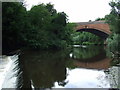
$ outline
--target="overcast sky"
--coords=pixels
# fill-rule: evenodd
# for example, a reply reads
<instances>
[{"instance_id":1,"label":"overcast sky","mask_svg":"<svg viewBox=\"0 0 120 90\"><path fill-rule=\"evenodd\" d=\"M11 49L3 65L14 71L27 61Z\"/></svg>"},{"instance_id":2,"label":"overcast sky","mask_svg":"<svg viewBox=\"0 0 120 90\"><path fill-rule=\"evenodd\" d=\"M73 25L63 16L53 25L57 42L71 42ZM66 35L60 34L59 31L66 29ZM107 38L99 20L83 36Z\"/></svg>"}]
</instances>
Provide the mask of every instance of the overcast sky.
<instances>
[{"instance_id":1,"label":"overcast sky","mask_svg":"<svg viewBox=\"0 0 120 90\"><path fill-rule=\"evenodd\" d=\"M26 2L27 7L28 11L30 9L32 5L37 5L39 3L47 3L52 2L50 3L54 4L54 8L59 12L65 12L68 16L69 22L85 22L90 20L94 21L95 19L99 17L101 18L105 16L105 15L110 13L110 10L111 8L108 3L112 0L25 0Z\"/></svg>"}]
</instances>

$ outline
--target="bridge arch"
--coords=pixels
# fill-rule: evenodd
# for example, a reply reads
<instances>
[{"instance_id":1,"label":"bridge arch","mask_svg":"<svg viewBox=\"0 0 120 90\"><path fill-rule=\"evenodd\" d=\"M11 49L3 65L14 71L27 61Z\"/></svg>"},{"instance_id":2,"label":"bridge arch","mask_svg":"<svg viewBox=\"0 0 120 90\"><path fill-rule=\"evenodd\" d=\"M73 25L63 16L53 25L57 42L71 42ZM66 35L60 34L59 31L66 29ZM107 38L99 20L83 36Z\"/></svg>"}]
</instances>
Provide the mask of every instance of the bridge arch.
<instances>
[{"instance_id":1,"label":"bridge arch","mask_svg":"<svg viewBox=\"0 0 120 90\"><path fill-rule=\"evenodd\" d=\"M94 34L102 38L102 39L106 39L111 33L109 26L106 22L105 24L105 21L96 21L92 22L87 22L75 23L77 24L76 29L75 27L76 32L84 32L82 31L86 32L89 32Z\"/></svg>"}]
</instances>

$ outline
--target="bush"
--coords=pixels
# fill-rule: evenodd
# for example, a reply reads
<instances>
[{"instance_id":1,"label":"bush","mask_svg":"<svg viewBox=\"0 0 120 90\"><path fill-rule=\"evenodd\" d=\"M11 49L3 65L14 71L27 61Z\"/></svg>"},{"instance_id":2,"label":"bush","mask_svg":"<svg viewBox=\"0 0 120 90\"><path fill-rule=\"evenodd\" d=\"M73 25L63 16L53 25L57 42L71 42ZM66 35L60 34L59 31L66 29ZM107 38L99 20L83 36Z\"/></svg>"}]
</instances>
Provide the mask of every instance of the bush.
<instances>
[{"instance_id":1,"label":"bush","mask_svg":"<svg viewBox=\"0 0 120 90\"><path fill-rule=\"evenodd\" d=\"M120 45L119 47L120 43L120 34L114 34L110 36L111 37L107 39L108 48L110 51L116 53L114 52L119 52L120 50Z\"/></svg>"}]
</instances>

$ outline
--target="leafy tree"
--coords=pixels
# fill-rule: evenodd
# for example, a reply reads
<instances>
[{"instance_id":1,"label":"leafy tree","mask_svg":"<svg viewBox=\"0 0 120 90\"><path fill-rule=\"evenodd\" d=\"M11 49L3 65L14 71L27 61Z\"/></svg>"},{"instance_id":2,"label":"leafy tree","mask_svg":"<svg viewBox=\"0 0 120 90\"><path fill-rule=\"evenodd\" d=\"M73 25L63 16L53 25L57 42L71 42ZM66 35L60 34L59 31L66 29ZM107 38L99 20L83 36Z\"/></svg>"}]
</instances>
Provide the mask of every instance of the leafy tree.
<instances>
[{"instance_id":1,"label":"leafy tree","mask_svg":"<svg viewBox=\"0 0 120 90\"><path fill-rule=\"evenodd\" d=\"M18 48L27 47L35 49L61 49L67 47L71 42L71 30L69 26L68 24L67 26L67 15L63 12L56 13L58 12L55 10L53 5L49 3L47 5L43 4L40 4L32 7L31 10L27 11L26 10L23 4L19 2L13 3L13 2L11 3L3 3L3 40L4 38L3 45L3 51L7 51L10 52L10 51L18 49Z\"/></svg>"},{"instance_id":2,"label":"leafy tree","mask_svg":"<svg viewBox=\"0 0 120 90\"><path fill-rule=\"evenodd\" d=\"M108 4L112 7L110 8L112 8L110 14L109 15L105 15L107 16L105 17L107 21L107 22L110 26L110 28L112 32L112 33L107 40L108 46L108 51L112 52L113 55L111 56L115 56L115 54L120 54L119 50L120 52L119 44L120 46L120 38L119 40L120 36L120 1L118 0L119 1L116 0L115 2L113 1Z\"/></svg>"},{"instance_id":3,"label":"leafy tree","mask_svg":"<svg viewBox=\"0 0 120 90\"><path fill-rule=\"evenodd\" d=\"M110 2L109 4L111 7L112 8L110 14L109 15L105 15L107 16L105 17L107 21L108 24L110 24L110 27L113 33L117 33L120 34L120 1L112 2L114 1Z\"/></svg>"},{"instance_id":4,"label":"leafy tree","mask_svg":"<svg viewBox=\"0 0 120 90\"><path fill-rule=\"evenodd\" d=\"M32 8L29 12L29 16L31 24L32 27L30 28L33 28L32 32L34 32L33 37L32 36L30 40L29 38L29 36L27 41L30 41L28 45L29 45L34 48L46 49L53 48L64 48L62 47L67 46L67 42L68 40L66 39L70 37L70 34L68 34L69 30L68 32L66 25L67 27L67 16L64 12L58 13L56 11L53 7L53 5L51 5L50 3L46 5L42 4L32 7ZM30 36L32 35L30 34L29 34Z\"/></svg>"},{"instance_id":5,"label":"leafy tree","mask_svg":"<svg viewBox=\"0 0 120 90\"><path fill-rule=\"evenodd\" d=\"M47 47L47 42L48 38L47 34L48 32L46 30L47 25L50 24L50 14L47 9L46 9L44 4L40 4L40 5L35 6L31 8L31 9L28 13L29 20L28 20L30 23L30 27L31 27L29 31L27 36L26 37L26 41L28 46L34 48L41 48L45 47L43 48Z\"/></svg>"},{"instance_id":6,"label":"leafy tree","mask_svg":"<svg viewBox=\"0 0 120 90\"><path fill-rule=\"evenodd\" d=\"M74 36L73 37L74 44L103 44L103 40L99 37L95 35L88 32L75 32Z\"/></svg>"},{"instance_id":7,"label":"leafy tree","mask_svg":"<svg viewBox=\"0 0 120 90\"><path fill-rule=\"evenodd\" d=\"M52 16L56 14L57 12L55 8L54 10L54 5L50 3L49 2L46 6L46 7L50 13L51 15Z\"/></svg>"},{"instance_id":8,"label":"leafy tree","mask_svg":"<svg viewBox=\"0 0 120 90\"><path fill-rule=\"evenodd\" d=\"M23 45L23 39L22 41L23 35L22 37L23 33L22 33L24 30L25 24L26 10L22 3L18 2L3 2L2 5L2 12L3 10L2 15L2 34L3 32L2 39L3 39L2 42L3 40L2 44L3 48L3 53L6 53L19 48Z\"/></svg>"}]
</instances>

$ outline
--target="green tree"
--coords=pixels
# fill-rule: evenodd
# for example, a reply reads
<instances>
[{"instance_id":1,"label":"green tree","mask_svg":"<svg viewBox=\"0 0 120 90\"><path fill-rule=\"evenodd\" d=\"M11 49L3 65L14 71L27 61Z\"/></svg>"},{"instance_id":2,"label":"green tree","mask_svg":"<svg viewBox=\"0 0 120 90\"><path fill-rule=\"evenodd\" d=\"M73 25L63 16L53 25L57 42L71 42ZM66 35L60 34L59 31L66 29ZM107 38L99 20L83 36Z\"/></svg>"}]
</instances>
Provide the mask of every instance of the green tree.
<instances>
[{"instance_id":1,"label":"green tree","mask_svg":"<svg viewBox=\"0 0 120 90\"><path fill-rule=\"evenodd\" d=\"M112 2L114 1L110 2L109 4L111 7L112 8L110 14L105 16L107 22L110 26L110 30L111 29L113 33L117 33L120 34L120 1Z\"/></svg>"},{"instance_id":2,"label":"green tree","mask_svg":"<svg viewBox=\"0 0 120 90\"><path fill-rule=\"evenodd\" d=\"M57 12L55 8L54 10L54 5L50 3L49 2L46 6L46 7L50 13L51 15L52 16L56 14Z\"/></svg>"},{"instance_id":3,"label":"green tree","mask_svg":"<svg viewBox=\"0 0 120 90\"><path fill-rule=\"evenodd\" d=\"M71 30L69 26L68 24L67 26L67 15L63 12L61 12L57 13L57 12L53 5L49 3L47 5L43 4L40 4L32 7L31 10L27 11L26 10L23 4L19 2L13 3L13 2L11 3L3 3L3 40L3 51L8 51L19 49L17 48L27 47L35 49L56 49L56 48L61 49L67 47L71 42Z\"/></svg>"},{"instance_id":4,"label":"green tree","mask_svg":"<svg viewBox=\"0 0 120 90\"><path fill-rule=\"evenodd\" d=\"M36 48L46 48L49 46L47 45L48 39L48 30L47 32L46 28L50 22L51 19L50 14L46 8L44 4L39 4L41 5L37 5L31 8L31 9L28 13L29 20L28 20L30 23L30 27L31 27L28 33L27 34L26 38L26 42L29 47Z\"/></svg>"},{"instance_id":5,"label":"green tree","mask_svg":"<svg viewBox=\"0 0 120 90\"><path fill-rule=\"evenodd\" d=\"M100 37L88 32L75 32L73 38L74 44L103 44L103 41Z\"/></svg>"},{"instance_id":6,"label":"green tree","mask_svg":"<svg viewBox=\"0 0 120 90\"><path fill-rule=\"evenodd\" d=\"M2 49L3 53L6 53L19 48L22 46L23 46L23 38L22 40L23 36L22 37L23 33L21 33L25 30L24 26L25 28L25 20L26 14L26 10L22 3L18 2L3 2L2 5L2 34L3 32L2 36L3 42L2 41L3 51Z\"/></svg>"},{"instance_id":7,"label":"green tree","mask_svg":"<svg viewBox=\"0 0 120 90\"><path fill-rule=\"evenodd\" d=\"M110 14L109 15L105 15L107 16L105 17L107 21L107 22L110 26L110 28L112 32L112 33L107 40L108 46L108 50L111 52L113 53L111 54L120 54L119 50L120 52L119 44L120 46L120 38L119 40L120 36L120 1L118 0L114 1L116 2L113 1L108 4L112 7L110 8L112 8ZM112 55L114 56L116 55Z\"/></svg>"},{"instance_id":8,"label":"green tree","mask_svg":"<svg viewBox=\"0 0 120 90\"><path fill-rule=\"evenodd\" d=\"M35 48L45 49L54 48L62 48L66 46L67 46L68 39L70 36L70 34L67 28L67 16L64 12L58 13L57 13L52 4L50 4L50 3L46 5L42 4L32 7L32 9L28 12L31 24L31 25L32 30L30 31L35 33L29 34L28 40L27 38L28 44L28 46Z\"/></svg>"}]
</instances>

